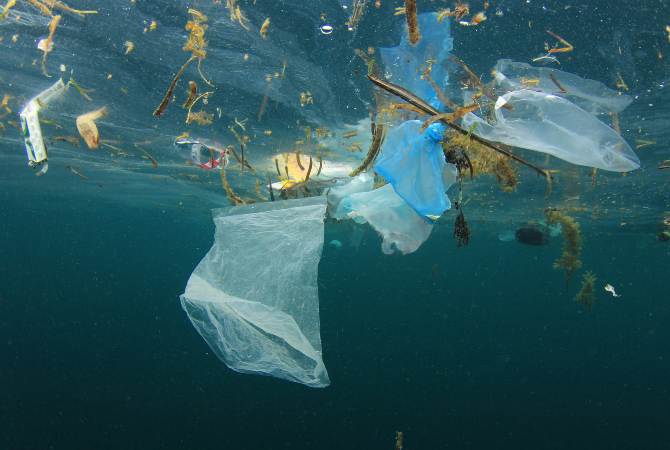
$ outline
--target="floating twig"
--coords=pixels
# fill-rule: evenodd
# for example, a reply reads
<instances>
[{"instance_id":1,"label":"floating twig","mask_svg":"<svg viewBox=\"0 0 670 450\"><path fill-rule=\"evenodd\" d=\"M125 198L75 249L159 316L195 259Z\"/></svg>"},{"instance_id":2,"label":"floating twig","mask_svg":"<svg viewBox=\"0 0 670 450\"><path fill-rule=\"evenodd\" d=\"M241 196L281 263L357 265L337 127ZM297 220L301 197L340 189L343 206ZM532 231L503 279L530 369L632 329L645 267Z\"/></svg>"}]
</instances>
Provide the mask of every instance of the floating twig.
<instances>
[{"instance_id":1,"label":"floating twig","mask_svg":"<svg viewBox=\"0 0 670 450\"><path fill-rule=\"evenodd\" d=\"M641 144L635 147L636 150L642 147L650 145L655 145L658 143L653 141L648 141L639 139L635 139L635 143L636 142Z\"/></svg>"},{"instance_id":2,"label":"floating twig","mask_svg":"<svg viewBox=\"0 0 670 450\"><path fill-rule=\"evenodd\" d=\"M169 104L169 102L173 94L174 89L180 77L185 69L192 60L196 58L194 54L182 67L175 77L163 100L159 106L154 112L153 115L160 118L162 116Z\"/></svg>"},{"instance_id":3,"label":"floating twig","mask_svg":"<svg viewBox=\"0 0 670 450\"><path fill-rule=\"evenodd\" d=\"M379 153L382 141L383 132L383 124L376 124L372 123L373 131L373 140L370 147L367 155L365 159L361 165L356 169L349 174L350 177L354 177L365 171L373 164Z\"/></svg>"},{"instance_id":4,"label":"floating twig","mask_svg":"<svg viewBox=\"0 0 670 450\"><path fill-rule=\"evenodd\" d=\"M297 164L301 171L305 169L304 168L301 163L300 156L300 149L297 149L295 153L296 160Z\"/></svg>"},{"instance_id":5,"label":"floating twig","mask_svg":"<svg viewBox=\"0 0 670 450\"><path fill-rule=\"evenodd\" d=\"M306 186L306 185L309 180L311 172L313 165L313 160L311 156L310 155L310 160L308 168L305 179L298 189L299 190Z\"/></svg>"},{"instance_id":6,"label":"floating twig","mask_svg":"<svg viewBox=\"0 0 670 450\"><path fill-rule=\"evenodd\" d=\"M407 110L412 111L421 115L425 117L426 113L417 108L412 105L406 104L395 104L390 108L394 111L398 109L403 109Z\"/></svg>"},{"instance_id":7,"label":"floating twig","mask_svg":"<svg viewBox=\"0 0 670 450\"><path fill-rule=\"evenodd\" d=\"M70 79L69 84L72 84L81 94L83 96L90 101L92 101L92 100L75 81L71 78Z\"/></svg>"},{"instance_id":8,"label":"floating twig","mask_svg":"<svg viewBox=\"0 0 670 450\"><path fill-rule=\"evenodd\" d=\"M270 199L273 203L275 200L272 185L271 175L269 171L268 172L269 187L270 195Z\"/></svg>"},{"instance_id":9,"label":"floating twig","mask_svg":"<svg viewBox=\"0 0 670 450\"><path fill-rule=\"evenodd\" d=\"M255 182L255 190L257 195L261 200L266 201L268 200L268 198L263 196L260 192L259 187L259 182L257 179Z\"/></svg>"},{"instance_id":10,"label":"floating twig","mask_svg":"<svg viewBox=\"0 0 670 450\"><path fill-rule=\"evenodd\" d=\"M556 79L553 74L550 74L549 76L552 81L560 90L553 93L554 94L560 93L563 94L567 94L568 92L563 87Z\"/></svg>"},{"instance_id":11,"label":"floating twig","mask_svg":"<svg viewBox=\"0 0 670 450\"><path fill-rule=\"evenodd\" d=\"M442 113L431 117L424 122L420 129L421 132L424 132L428 126L435 122L444 118L445 119L450 121L454 121L460 118L464 115L472 111L476 110L485 106L489 106L493 105L492 103L480 104L476 103L476 104L461 108L459 108L456 112L452 113Z\"/></svg>"},{"instance_id":12,"label":"floating twig","mask_svg":"<svg viewBox=\"0 0 670 450\"><path fill-rule=\"evenodd\" d=\"M365 7L367 0L354 0L353 8L352 9L352 13L346 25L347 25L349 31L353 31L361 17Z\"/></svg>"},{"instance_id":13,"label":"floating twig","mask_svg":"<svg viewBox=\"0 0 670 450\"><path fill-rule=\"evenodd\" d=\"M275 158L275 163L277 172L279 177L281 178L282 175L280 169L279 170L278 158Z\"/></svg>"},{"instance_id":14,"label":"floating twig","mask_svg":"<svg viewBox=\"0 0 670 450\"><path fill-rule=\"evenodd\" d=\"M547 33L548 33L557 39L567 47L563 48L556 48L548 50L549 53L556 53L563 52L572 51L574 47L562 38L554 33L548 30L547 29Z\"/></svg>"},{"instance_id":15,"label":"floating twig","mask_svg":"<svg viewBox=\"0 0 670 450\"><path fill-rule=\"evenodd\" d=\"M226 179L225 164L221 164L221 176L223 185L225 190L226 190L228 197L232 199L238 204L242 204L245 202L238 197L237 197L229 186Z\"/></svg>"},{"instance_id":16,"label":"floating twig","mask_svg":"<svg viewBox=\"0 0 670 450\"><path fill-rule=\"evenodd\" d=\"M486 95L495 102L500 98L494 93L480 80L478 76L471 71L466 64L459 59L451 55L449 58L460 65L467 72L471 79L474 85L480 89ZM513 107L504 103L501 107L505 107L507 109L513 109Z\"/></svg>"},{"instance_id":17,"label":"floating twig","mask_svg":"<svg viewBox=\"0 0 670 450\"><path fill-rule=\"evenodd\" d=\"M153 158L144 150L135 144L135 148L136 147L145 154L152 163L156 169L157 167L158 169L158 165L154 158Z\"/></svg>"},{"instance_id":18,"label":"floating twig","mask_svg":"<svg viewBox=\"0 0 670 450\"><path fill-rule=\"evenodd\" d=\"M441 101L448 107L454 111L457 111L460 107L454 103L447 97L439 86L435 82L430 75L430 70L423 70L424 77L429 83L436 93L439 100Z\"/></svg>"},{"instance_id":19,"label":"floating twig","mask_svg":"<svg viewBox=\"0 0 670 450\"><path fill-rule=\"evenodd\" d=\"M66 164L66 168L73 172L73 173L86 180L88 180L88 178L83 175L78 169L73 168L69 165Z\"/></svg>"},{"instance_id":20,"label":"floating twig","mask_svg":"<svg viewBox=\"0 0 670 450\"><path fill-rule=\"evenodd\" d=\"M196 97L197 93L197 87L195 82L193 81L189 81L190 89L190 94L186 102L183 106L185 108L189 108L189 110Z\"/></svg>"},{"instance_id":21,"label":"floating twig","mask_svg":"<svg viewBox=\"0 0 670 450\"><path fill-rule=\"evenodd\" d=\"M460 144L462 146L464 146L469 140L472 134L476 128L477 127L477 123L475 123L468 132L467 134Z\"/></svg>"},{"instance_id":22,"label":"floating twig","mask_svg":"<svg viewBox=\"0 0 670 450\"><path fill-rule=\"evenodd\" d=\"M548 199L552 191L552 184L551 171L547 170L543 170L544 174L548 182L547 195L546 193L545 200L549 200Z\"/></svg>"},{"instance_id":23,"label":"floating twig","mask_svg":"<svg viewBox=\"0 0 670 450\"><path fill-rule=\"evenodd\" d=\"M238 163L238 164L242 164L241 160L240 159L232 146L228 146L229 153L232 152L233 156L234 156Z\"/></svg>"},{"instance_id":24,"label":"floating twig","mask_svg":"<svg viewBox=\"0 0 670 450\"><path fill-rule=\"evenodd\" d=\"M588 176L592 177L592 190L594 189L595 181L595 179L597 168L594 167L592 171Z\"/></svg>"},{"instance_id":25,"label":"floating twig","mask_svg":"<svg viewBox=\"0 0 670 450\"><path fill-rule=\"evenodd\" d=\"M316 176L319 176L321 172L323 159L322 158L321 152L317 152L317 153L319 160L319 167ZM3 135L4 137L4 132Z\"/></svg>"},{"instance_id":26,"label":"floating twig","mask_svg":"<svg viewBox=\"0 0 670 450\"><path fill-rule=\"evenodd\" d=\"M47 54L52 50L53 44L52 39L56 28L61 18L60 14L53 17L53 18L49 26L50 33L47 39L39 42L38 44L38 48L42 49L44 52L42 63L43 72L45 76L50 77L47 72L45 66Z\"/></svg>"}]
</instances>

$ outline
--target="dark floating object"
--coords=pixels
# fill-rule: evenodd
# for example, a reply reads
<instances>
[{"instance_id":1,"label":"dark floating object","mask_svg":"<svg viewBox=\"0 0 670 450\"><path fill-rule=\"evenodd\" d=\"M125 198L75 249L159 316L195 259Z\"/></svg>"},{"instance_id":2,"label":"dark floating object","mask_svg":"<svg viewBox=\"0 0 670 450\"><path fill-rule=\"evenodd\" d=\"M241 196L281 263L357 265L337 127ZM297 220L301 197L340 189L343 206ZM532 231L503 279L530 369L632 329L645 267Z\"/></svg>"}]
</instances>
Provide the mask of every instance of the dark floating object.
<instances>
[{"instance_id":1,"label":"dark floating object","mask_svg":"<svg viewBox=\"0 0 670 450\"><path fill-rule=\"evenodd\" d=\"M521 228L516 231L515 236L516 240L522 244L540 246L548 245L549 241L547 233L533 228Z\"/></svg>"},{"instance_id":2,"label":"dark floating object","mask_svg":"<svg viewBox=\"0 0 670 450\"><path fill-rule=\"evenodd\" d=\"M462 210L455 220L455 228L454 232L453 237L458 239L457 248L461 248L462 242L463 241L467 247L469 243L470 233L470 229L464 216Z\"/></svg>"}]
</instances>

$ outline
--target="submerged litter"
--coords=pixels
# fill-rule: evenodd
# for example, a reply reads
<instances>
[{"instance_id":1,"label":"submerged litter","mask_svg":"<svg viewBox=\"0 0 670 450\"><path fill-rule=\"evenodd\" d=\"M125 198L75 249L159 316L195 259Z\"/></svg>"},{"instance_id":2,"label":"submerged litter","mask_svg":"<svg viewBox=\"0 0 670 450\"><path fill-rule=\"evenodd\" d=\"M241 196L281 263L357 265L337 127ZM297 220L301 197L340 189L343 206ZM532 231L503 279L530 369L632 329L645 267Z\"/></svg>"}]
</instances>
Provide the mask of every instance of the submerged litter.
<instances>
[{"instance_id":1,"label":"submerged litter","mask_svg":"<svg viewBox=\"0 0 670 450\"><path fill-rule=\"evenodd\" d=\"M187 138L178 138L174 143L177 150L177 154L182 158L188 160L187 164L192 164L207 170L219 167L223 163L224 166L228 167L228 156L225 146L221 143L213 140L200 138L193 139Z\"/></svg>"},{"instance_id":2,"label":"submerged litter","mask_svg":"<svg viewBox=\"0 0 670 450\"><path fill-rule=\"evenodd\" d=\"M367 192L372 190L374 186L374 175L370 173L364 173L355 177L348 183L330 190L327 195L328 207L328 212L331 217L337 217L338 208L342 200L346 197L353 194L361 192Z\"/></svg>"},{"instance_id":3,"label":"submerged litter","mask_svg":"<svg viewBox=\"0 0 670 450\"><path fill-rule=\"evenodd\" d=\"M496 99L492 120L485 120L473 113L465 114L461 125L466 128L477 125L476 134L488 140L546 153L575 164L599 168L603 170L625 172L639 168L639 158L619 133L598 119L593 115L608 112L615 114L630 104L632 98L613 91L600 82L584 79L573 74L550 68L536 68L526 64L502 59L494 68L495 88L508 92ZM465 93L467 99L471 93Z\"/></svg>"},{"instance_id":4,"label":"submerged litter","mask_svg":"<svg viewBox=\"0 0 670 450\"><path fill-rule=\"evenodd\" d=\"M322 159L319 161L313 161L313 166L311 171L308 157L306 164L301 163L299 153L284 153L272 157L271 166L275 168L277 174L282 180L272 184L272 188L280 191L285 190L289 190L301 186L306 185L311 187L316 186L323 188L333 187L343 183L350 179L349 174L353 171L353 166L345 163L338 163L330 160Z\"/></svg>"},{"instance_id":5,"label":"submerged litter","mask_svg":"<svg viewBox=\"0 0 670 450\"><path fill-rule=\"evenodd\" d=\"M625 140L615 131L592 115L568 100L557 95L523 89L509 92L499 98L494 108L495 122L490 123L470 112L463 119L463 126L467 128L477 125L476 134L488 140L547 153L574 164L594 167L610 171L625 172L639 168L640 160ZM502 108L505 103L514 106L513 110Z\"/></svg>"},{"instance_id":6,"label":"submerged litter","mask_svg":"<svg viewBox=\"0 0 670 450\"><path fill-rule=\"evenodd\" d=\"M256 145L255 131L244 124L248 118L231 127L241 146L227 147L213 140L188 138L186 133L175 141L176 152L188 164L207 170L221 170L221 184L231 200L240 205L251 202L234 183L240 178L229 162L238 163L239 175L255 174L255 192L265 202L214 210L215 243L191 275L180 303L195 328L225 365L238 372L268 375L320 388L331 383L322 359L318 302L317 271L324 244L324 216L367 224L353 231L348 244L357 248L366 229L374 229L382 237L382 252L407 254L416 251L430 237L435 220L453 205L446 191L460 178L479 176L467 154L505 169L509 177L507 186L515 189L519 161L547 177L551 187L551 171L527 163L507 149L496 148L489 140L547 153L578 165L628 172L640 166L637 156L620 135L595 115L622 111L633 100L609 89L603 84L551 68L534 68L528 64L499 60L493 85L484 84L463 62L451 56L450 20L441 23L439 13L410 14L410 33L404 33L399 46L380 49L387 78L398 86L377 77L374 60L367 60L371 80L412 105L380 104L371 118L371 141L367 151L359 128L331 139L338 144L347 139L347 161L340 164L321 142L315 147L310 126L306 127L307 145L301 141L289 153L278 148L274 156L265 158L268 174L260 166L253 169L245 158L245 145ZM254 85L256 93L264 96L258 119L260 122L269 99L275 103L275 111L281 102L309 112L326 84L315 72L294 64L314 86L291 85L284 73L288 58L275 69L257 68L268 77L252 77L244 70L225 75L237 77L236 89L253 79L266 80L268 84ZM37 114L73 84L86 98L91 99L73 82L64 84L62 80L32 99L20 113L29 165L42 165L46 172L47 153ZM174 78L154 115L161 117L175 94L176 83L196 58L199 64L205 57L205 16L191 9L190 40L184 49L192 53ZM500 234L500 240L547 246L550 237L562 234L561 223L547 225L543 229L525 228ZM469 92L462 107L448 100L442 90L450 83L447 64L467 72L465 77L476 92ZM210 124L214 117L206 111L190 113L200 98L206 104L212 91L199 94L195 82L190 82L185 103L178 103L188 109L187 123ZM89 148L97 148L100 136L93 120L104 114L105 108L77 117L77 127ZM471 238L461 199L453 237L458 239L458 248ZM239 7L231 9L231 18L248 30ZM349 23L352 29L364 9L355 7ZM468 12L464 8L441 16L453 16L459 21ZM319 196L282 201L288 194ZM269 17L259 29L264 42L269 24ZM77 167L66 165L73 175L87 179ZM340 250L343 241L329 241L331 250ZM334 30L329 24L320 26L320 33L329 34ZM50 50L51 37L40 44L46 54ZM269 196L264 196L260 184L268 180ZM143 149L135 145L157 168L159 164ZM315 129L319 139L331 134L320 128ZM478 15L468 23L474 26L486 17ZM247 147L247 156L256 156L256 147ZM126 45L128 53L134 46L129 40ZM491 149L494 156L480 156ZM419 117L421 120L395 120ZM567 47L549 52L567 51Z\"/></svg>"},{"instance_id":7,"label":"submerged litter","mask_svg":"<svg viewBox=\"0 0 670 450\"><path fill-rule=\"evenodd\" d=\"M417 120L403 122L388 138L382 149L381 156L374 170L393 186L396 193L406 201L425 221L429 215L439 216L445 211L451 208L451 203L446 193L447 189L456 181L457 170L455 165L446 163L440 142L446 128L441 124L433 124L423 134L420 130L422 122Z\"/></svg>"},{"instance_id":8,"label":"submerged litter","mask_svg":"<svg viewBox=\"0 0 670 450\"><path fill-rule=\"evenodd\" d=\"M450 21L438 22L438 13L423 13L418 15L418 27L423 35L416 45L410 44L410 36L406 33L402 34L400 45L396 47L379 49L385 65L387 78L392 82L409 90L435 108L441 109L445 106L427 80L420 76L428 61L431 61L431 76L441 88L448 83L448 73L443 63L448 57L453 47L453 40L450 36Z\"/></svg>"},{"instance_id":9,"label":"submerged litter","mask_svg":"<svg viewBox=\"0 0 670 450\"><path fill-rule=\"evenodd\" d=\"M24 141L28 158L28 163L31 167L42 166L38 174L45 173L48 169L47 156L47 151L45 146L38 115L39 111L43 108L48 107L49 103L57 99L67 91L69 85L64 84L61 78L50 87L31 99L25 107L21 110L20 115L22 133L26 136Z\"/></svg>"},{"instance_id":10,"label":"submerged litter","mask_svg":"<svg viewBox=\"0 0 670 450\"><path fill-rule=\"evenodd\" d=\"M509 59L500 59L494 68L496 85L505 90L512 90L519 89L524 86L548 94L554 94L571 101L581 108L593 114L604 114L621 112L633 101L633 97L608 88L605 84L594 80L585 79L571 73L556 69L545 67L534 67L526 63L513 61ZM552 74L559 83L565 92L560 92L559 88L551 78Z\"/></svg>"},{"instance_id":11,"label":"submerged litter","mask_svg":"<svg viewBox=\"0 0 670 450\"><path fill-rule=\"evenodd\" d=\"M416 251L428 238L433 228L433 223L425 220L415 212L413 208L395 192L392 185L388 184L380 188L367 192L361 192L349 195L340 202L337 209L336 218L341 219L351 219L360 224L369 223L382 236L382 251L386 254L394 254L394 248L405 254Z\"/></svg>"},{"instance_id":12,"label":"submerged litter","mask_svg":"<svg viewBox=\"0 0 670 450\"><path fill-rule=\"evenodd\" d=\"M216 228L214 245L193 272L181 298L181 304L194 326L219 358L230 368L238 372L268 375L304 384L311 387L326 387L330 382L322 358L319 324L317 269L324 243L324 218L326 206L324 196L303 199L225 208L213 211Z\"/></svg>"}]
</instances>

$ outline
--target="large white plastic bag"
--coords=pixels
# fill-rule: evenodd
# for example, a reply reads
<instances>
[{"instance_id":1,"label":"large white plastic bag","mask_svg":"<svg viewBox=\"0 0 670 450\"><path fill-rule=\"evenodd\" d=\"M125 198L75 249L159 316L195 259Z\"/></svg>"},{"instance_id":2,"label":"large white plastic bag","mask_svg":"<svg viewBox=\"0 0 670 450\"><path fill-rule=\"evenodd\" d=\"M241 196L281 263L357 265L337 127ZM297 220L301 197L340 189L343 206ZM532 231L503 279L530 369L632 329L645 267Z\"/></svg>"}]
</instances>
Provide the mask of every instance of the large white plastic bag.
<instances>
[{"instance_id":1,"label":"large white plastic bag","mask_svg":"<svg viewBox=\"0 0 670 450\"><path fill-rule=\"evenodd\" d=\"M446 163L443 151L439 142L442 138L445 127L441 124L433 124L424 132L419 131L424 122L417 120L411 120L403 123L389 135L383 146L381 156L375 167L375 171L393 186L397 194L401 197L425 220L428 215L440 216L444 211L450 209L451 203L445 191L456 181L457 171L455 165Z\"/></svg>"},{"instance_id":2,"label":"large white plastic bag","mask_svg":"<svg viewBox=\"0 0 670 450\"><path fill-rule=\"evenodd\" d=\"M305 199L232 207L214 211L216 228L214 245L192 274L180 302L192 323L214 352L228 367L239 372L263 374L301 383L311 387L324 387L330 384L322 359L319 326L317 271L324 240L325 196Z\"/></svg>"},{"instance_id":3,"label":"large white plastic bag","mask_svg":"<svg viewBox=\"0 0 670 450\"><path fill-rule=\"evenodd\" d=\"M498 99L494 109L496 122L490 124L473 113L469 113L464 116L462 126L468 130L476 123L475 134L492 141L498 141L514 146L551 154L559 158L575 164L599 168L605 170L623 172L639 168L639 159L624 139L615 131L592 115L565 99L555 95L523 89L506 93ZM505 103L514 106L513 111L502 107Z\"/></svg>"},{"instance_id":4,"label":"large white plastic bag","mask_svg":"<svg viewBox=\"0 0 670 450\"><path fill-rule=\"evenodd\" d=\"M372 191L353 194L342 199L338 206L337 217L346 217L352 219L358 223L364 223L369 222L373 227L383 238L382 250L386 255L394 252L392 245L404 254L415 252L424 241L429 237L433 225L420 217L409 204L402 199L395 191L392 185L388 184L380 188Z\"/></svg>"}]
</instances>

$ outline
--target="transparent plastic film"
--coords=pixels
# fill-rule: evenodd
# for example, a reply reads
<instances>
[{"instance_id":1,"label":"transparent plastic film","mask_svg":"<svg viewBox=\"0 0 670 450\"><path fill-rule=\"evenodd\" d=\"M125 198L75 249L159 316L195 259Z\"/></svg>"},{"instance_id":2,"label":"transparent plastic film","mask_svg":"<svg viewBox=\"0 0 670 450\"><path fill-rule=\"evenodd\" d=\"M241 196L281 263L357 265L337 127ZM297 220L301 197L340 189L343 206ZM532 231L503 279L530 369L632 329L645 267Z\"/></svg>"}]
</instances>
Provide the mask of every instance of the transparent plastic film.
<instances>
[{"instance_id":1,"label":"transparent plastic film","mask_svg":"<svg viewBox=\"0 0 670 450\"><path fill-rule=\"evenodd\" d=\"M534 67L526 63L513 61L508 59L500 59L494 68L496 86L509 91L519 89L525 86L536 91L557 95L571 101L584 110L594 115L601 114L617 113L622 111L633 102L633 97L611 89L601 82L580 77L574 74L550 67Z\"/></svg>"},{"instance_id":2,"label":"transparent plastic film","mask_svg":"<svg viewBox=\"0 0 670 450\"><path fill-rule=\"evenodd\" d=\"M181 300L182 306L194 326L219 358L230 368L238 372L268 375L304 384L311 387L324 387L330 384L321 355L317 270L324 242L325 196L248 205L214 210L216 228L214 245L192 274Z\"/></svg>"},{"instance_id":3,"label":"transparent plastic film","mask_svg":"<svg viewBox=\"0 0 670 450\"><path fill-rule=\"evenodd\" d=\"M531 90L521 89L506 93L498 99L494 109L495 122L490 123L471 112L464 116L462 124L463 128L470 128L476 124L476 134L488 140L546 153L574 164L599 168L603 170L625 172L639 168L640 160L630 146L618 133L594 116L568 100L559 96ZM502 108L503 104L514 106L512 110Z\"/></svg>"},{"instance_id":4,"label":"transparent plastic film","mask_svg":"<svg viewBox=\"0 0 670 450\"><path fill-rule=\"evenodd\" d=\"M382 247L383 254L392 254L396 249L404 255L415 251L428 239L433 227L432 223L425 220L402 198L396 192L390 183L380 188L366 192L358 192L344 197L340 202L337 208L336 217L351 219L360 224L368 223L383 237Z\"/></svg>"}]
</instances>

